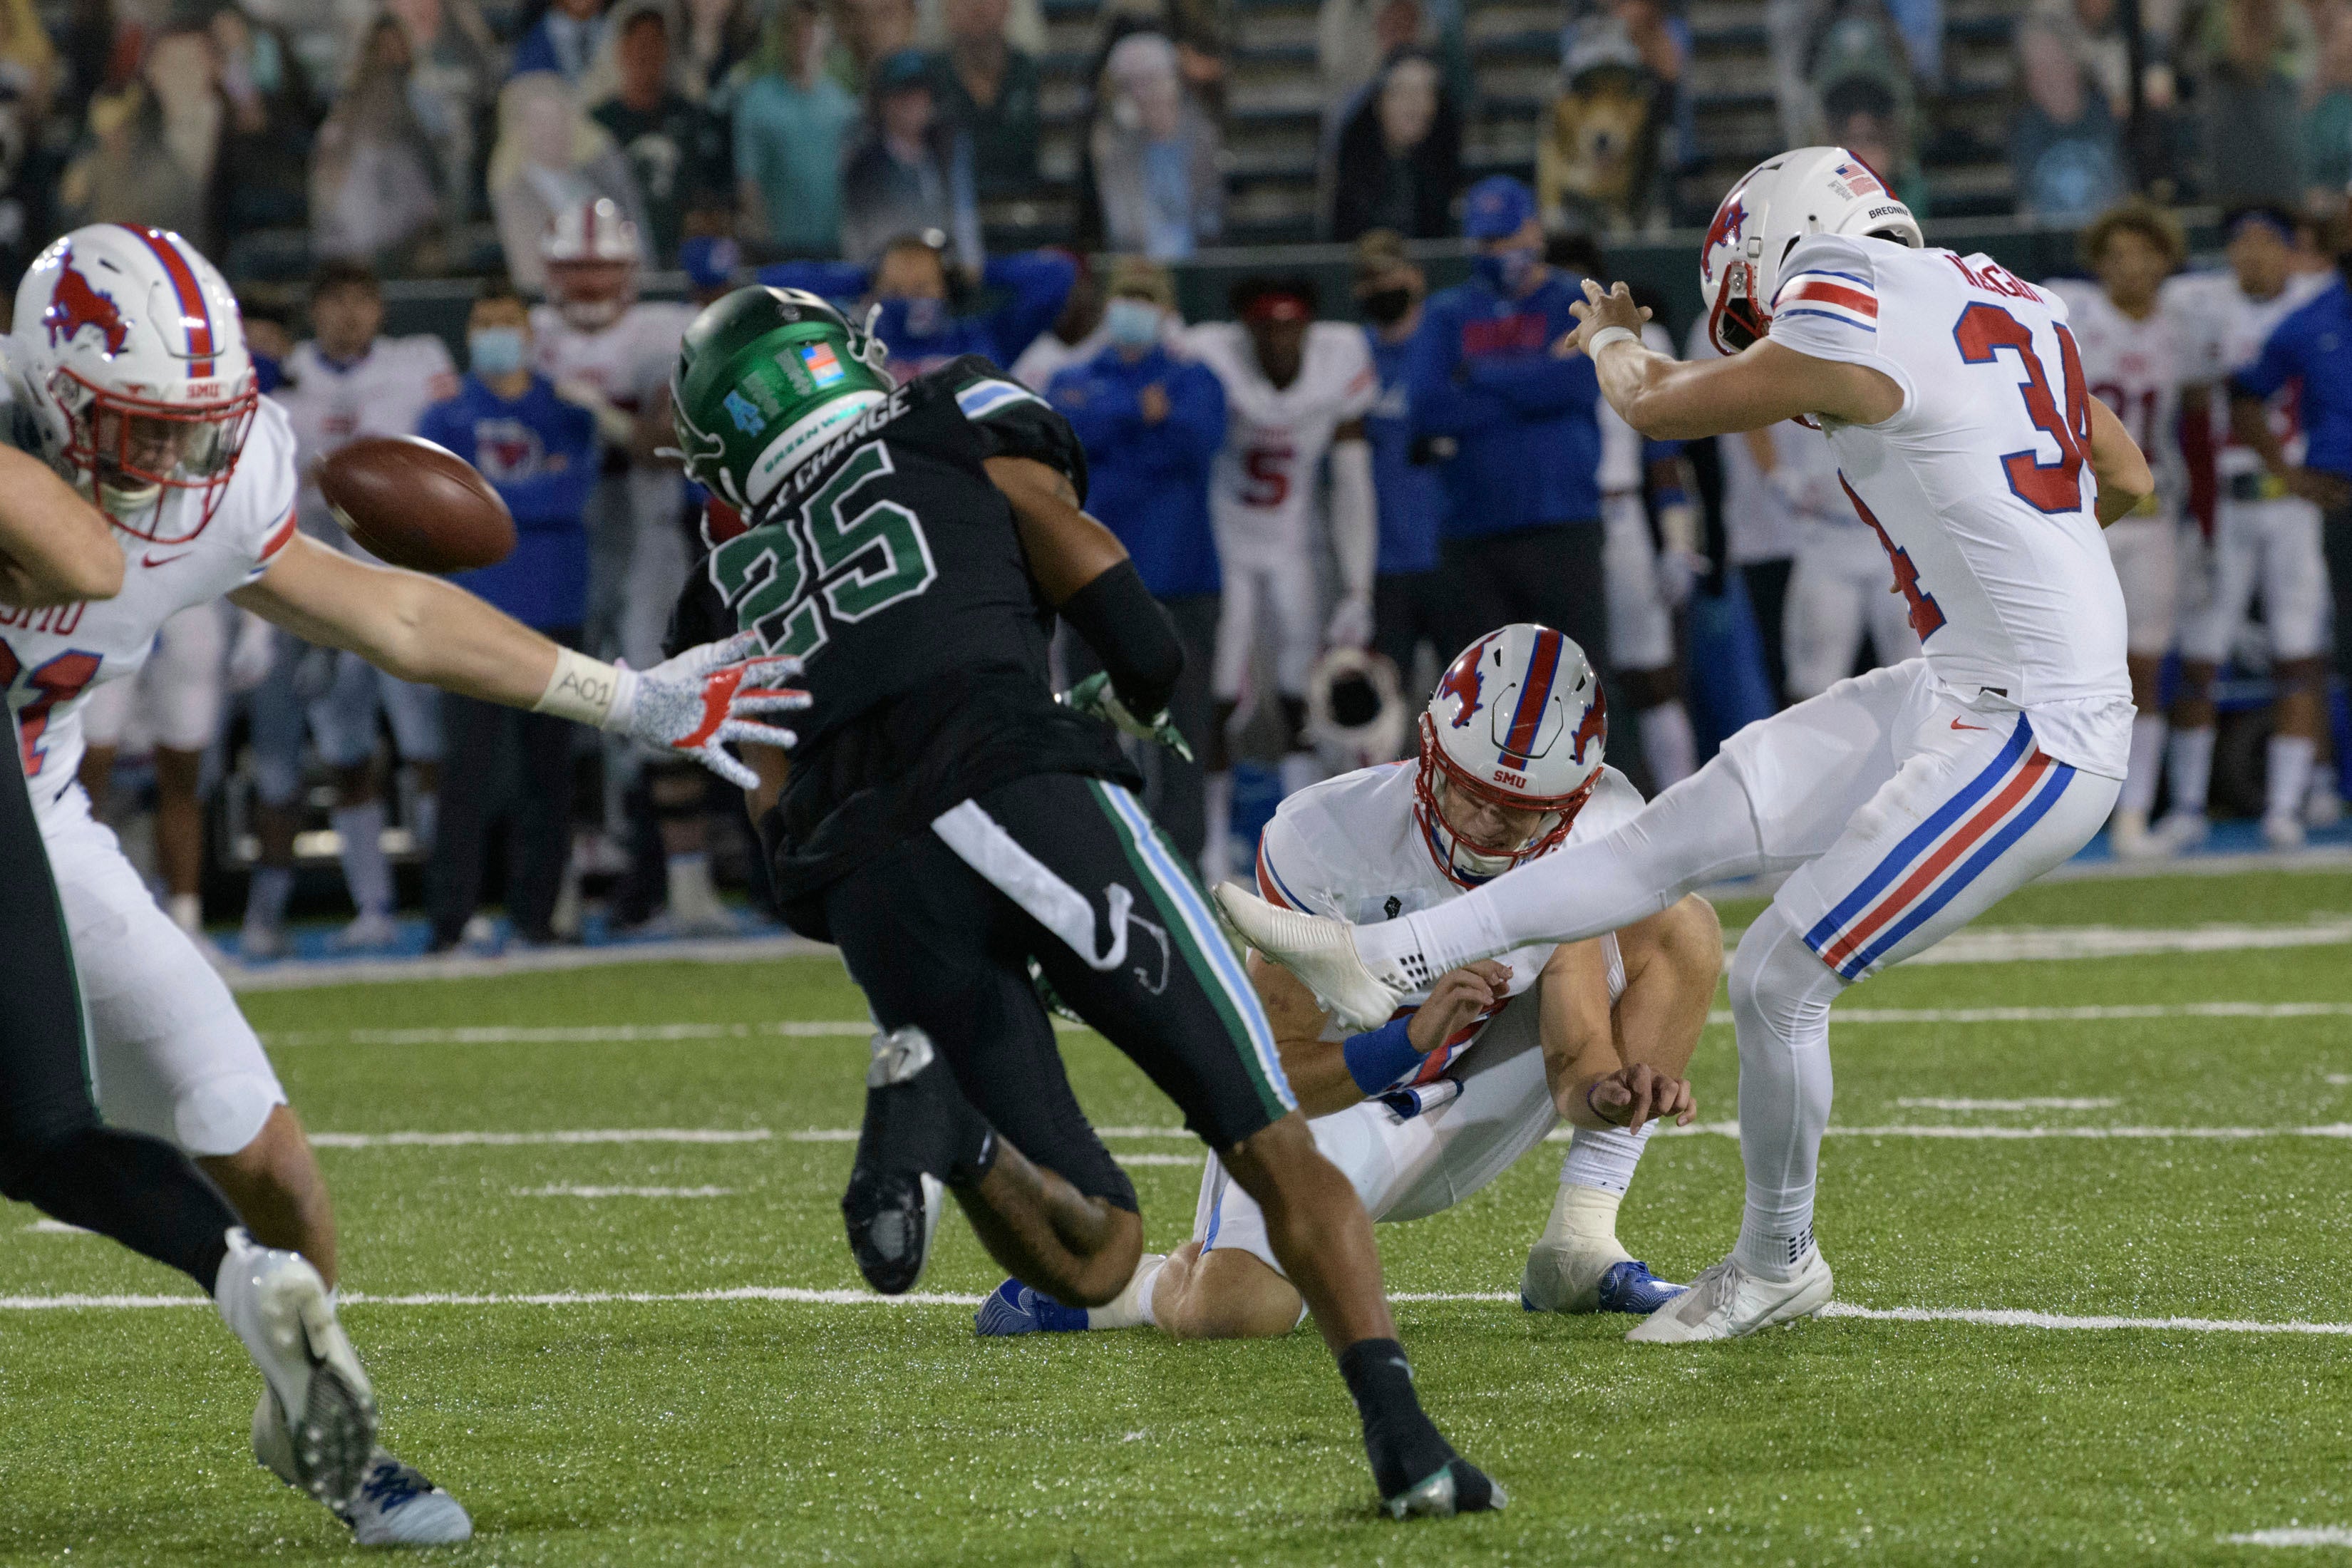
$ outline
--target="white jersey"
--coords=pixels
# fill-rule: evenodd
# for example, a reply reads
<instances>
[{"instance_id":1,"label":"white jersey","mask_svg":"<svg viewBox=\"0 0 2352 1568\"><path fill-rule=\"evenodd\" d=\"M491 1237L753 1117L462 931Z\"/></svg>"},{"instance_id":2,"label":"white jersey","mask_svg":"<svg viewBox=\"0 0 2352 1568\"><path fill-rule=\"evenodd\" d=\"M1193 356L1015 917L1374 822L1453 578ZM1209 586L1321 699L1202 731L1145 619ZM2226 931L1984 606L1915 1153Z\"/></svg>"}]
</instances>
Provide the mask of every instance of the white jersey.
<instances>
[{"instance_id":1,"label":"white jersey","mask_svg":"<svg viewBox=\"0 0 2352 1568\"><path fill-rule=\"evenodd\" d=\"M333 524L313 479L318 461L358 437L413 435L426 407L457 395L459 378L447 349L436 336L422 335L376 339L359 358L346 364L331 360L312 340L298 344L284 362L285 381L272 395L289 416L296 444L298 471L304 477L299 500L306 531L342 543L342 531Z\"/></svg>"},{"instance_id":2,"label":"white jersey","mask_svg":"<svg viewBox=\"0 0 2352 1568\"><path fill-rule=\"evenodd\" d=\"M1245 328L1237 323L1206 323L1187 333L1188 349L1217 374L1225 391L1228 408L1228 439L1213 465L1210 493L1212 518L1221 557L1263 562L1307 554L1315 542L1314 500L1320 467L1339 425L1361 417L1378 399L1380 385L1364 335L1358 326L1317 321L1308 327L1297 376L1279 390L1265 378Z\"/></svg>"},{"instance_id":3,"label":"white jersey","mask_svg":"<svg viewBox=\"0 0 2352 1568\"><path fill-rule=\"evenodd\" d=\"M1596 405L1601 437L1601 454L1595 479L1604 496L1643 489L1645 477L1644 439L1623 420L1604 398ZM1645 322L1641 334L1645 347L1671 358L1675 354L1672 339L1661 324Z\"/></svg>"},{"instance_id":4,"label":"white jersey","mask_svg":"<svg viewBox=\"0 0 2352 1568\"><path fill-rule=\"evenodd\" d=\"M2326 288L2332 274L2294 275L2275 296L2259 300L2246 295L2231 271L2182 274L2168 280L2160 299L2178 324L2182 383L2207 387L2207 415L2217 472L2224 479L2262 471L2259 455L2233 438L2226 380L2252 363L2279 322ZM2271 418L2292 462L2301 460L2304 440L2299 414L2299 385L2291 382L2270 399Z\"/></svg>"},{"instance_id":5,"label":"white jersey","mask_svg":"<svg viewBox=\"0 0 2352 1568\"><path fill-rule=\"evenodd\" d=\"M609 326L588 331L572 325L554 306L542 304L531 310L534 369L561 386L576 384L591 388L623 411L635 413L652 405L669 380L686 331L698 313L693 306L678 302L642 301L630 305Z\"/></svg>"},{"instance_id":6,"label":"white jersey","mask_svg":"<svg viewBox=\"0 0 2352 1568\"><path fill-rule=\"evenodd\" d=\"M36 805L45 823L72 789L85 746L80 716L88 693L98 685L135 675L147 660L164 622L183 608L210 601L252 582L297 531L295 440L289 418L278 405L264 397L215 514L191 540L160 546L117 530L127 564L123 587L114 598L37 609L0 608L0 668L18 726L23 763ZM165 491L159 533L187 532L204 501L200 491Z\"/></svg>"},{"instance_id":7,"label":"white jersey","mask_svg":"<svg viewBox=\"0 0 2352 1568\"><path fill-rule=\"evenodd\" d=\"M1735 565L1789 559L1798 549L1799 522L1788 501L1774 489L1748 447L1746 434L1733 433L1715 438L1722 473L1721 518L1728 561ZM1812 433L1786 420L1771 428L1777 468L1811 456L1833 472L1834 466ZM1702 316L1691 328L1686 358L1702 363L1718 356Z\"/></svg>"},{"instance_id":8,"label":"white jersey","mask_svg":"<svg viewBox=\"0 0 2352 1568\"><path fill-rule=\"evenodd\" d=\"M1879 533L1934 677L1979 710L2024 709L2041 749L2058 761L2114 779L2125 775L2130 717L2124 596L2094 510L2095 479L2088 464L2088 394L2063 300L2034 289L1987 258L1863 237L1807 236L1789 252L1772 306L1772 341L1813 357L1864 365L1887 375L1903 392L1899 411L1874 426L1825 422L1826 436L1861 521Z\"/></svg>"},{"instance_id":9,"label":"white jersey","mask_svg":"<svg viewBox=\"0 0 2352 1568\"><path fill-rule=\"evenodd\" d=\"M1382 921L1439 905L1468 890L1447 876L1416 810L1418 762L1410 759L1353 772L1297 792L1283 800L1261 838L1256 871L1260 895L1281 905L1360 924ZM1639 792L1615 769L1606 767L1563 842L1572 844L1594 840L1631 819L1644 805ZM1514 997L1531 988L1555 949L1547 942L1499 955L1513 973L1507 994ZM1491 1011L1426 1056L1409 1081L1431 1081L1476 1039ZM1403 999L1408 1010L1427 1002L1425 990Z\"/></svg>"},{"instance_id":10,"label":"white jersey","mask_svg":"<svg viewBox=\"0 0 2352 1568\"><path fill-rule=\"evenodd\" d=\"M2157 501L2168 515L2177 511L2185 479L2177 440L2180 387L2183 383L2181 344L2183 324L2160 303L2144 319L2135 320L2116 307L2100 287L2075 279L2055 279L2039 286L2064 300L2089 392L2114 412L2147 459L2158 479Z\"/></svg>"}]
</instances>

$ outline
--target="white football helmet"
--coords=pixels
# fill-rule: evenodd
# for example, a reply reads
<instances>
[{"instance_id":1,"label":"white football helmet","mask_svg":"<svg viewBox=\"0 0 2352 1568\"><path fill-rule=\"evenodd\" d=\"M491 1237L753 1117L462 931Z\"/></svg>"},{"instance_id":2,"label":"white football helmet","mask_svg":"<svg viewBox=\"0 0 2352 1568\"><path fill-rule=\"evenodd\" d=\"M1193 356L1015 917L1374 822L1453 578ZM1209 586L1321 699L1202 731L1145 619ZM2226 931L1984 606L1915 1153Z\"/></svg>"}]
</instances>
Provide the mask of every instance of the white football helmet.
<instances>
[{"instance_id":1,"label":"white football helmet","mask_svg":"<svg viewBox=\"0 0 2352 1568\"><path fill-rule=\"evenodd\" d=\"M156 543L180 543L196 536L210 521L224 496L258 402L255 373L234 293L220 274L184 237L154 228L100 223L75 229L41 251L18 284L6 361L11 391L37 425L45 458L129 532ZM163 505L172 491L195 492L197 503L186 509Z\"/></svg>"},{"instance_id":2,"label":"white football helmet","mask_svg":"<svg viewBox=\"0 0 2352 1568\"><path fill-rule=\"evenodd\" d=\"M637 227L610 197L577 203L554 216L541 237L541 255L546 265L550 298L566 321L582 331L593 331L612 324L635 298L644 255Z\"/></svg>"},{"instance_id":3,"label":"white football helmet","mask_svg":"<svg viewBox=\"0 0 2352 1568\"><path fill-rule=\"evenodd\" d=\"M1579 646L1556 629L1516 622L1475 642L1450 663L1422 716L1416 814L1426 845L1442 871L1463 886L1475 886L1558 846L1595 785L1603 764L1607 728L1605 702L1597 676ZM1448 819L1447 809L1457 795L1507 809L1545 814L1518 844L1478 841L1464 835Z\"/></svg>"},{"instance_id":4,"label":"white football helmet","mask_svg":"<svg viewBox=\"0 0 2352 1568\"><path fill-rule=\"evenodd\" d=\"M1722 354L1738 353L1768 333L1781 262L1799 238L1814 234L1874 236L1916 248L1925 243L1918 221L1864 162L1846 149L1832 146L1795 149L1763 162L1736 184L1717 208L1702 247L1702 289L1710 340Z\"/></svg>"},{"instance_id":5,"label":"white football helmet","mask_svg":"<svg viewBox=\"0 0 2352 1568\"><path fill-rule=\"evenodd\" d=\"M1408 731L1411 710L1403 699L1395 668L1389 658L1363 648L1339 647L1324 654L1308 676L1304 735L1326 767L1336 773L1393 761L1401 754Z\"/></svg>"}]
</instances>

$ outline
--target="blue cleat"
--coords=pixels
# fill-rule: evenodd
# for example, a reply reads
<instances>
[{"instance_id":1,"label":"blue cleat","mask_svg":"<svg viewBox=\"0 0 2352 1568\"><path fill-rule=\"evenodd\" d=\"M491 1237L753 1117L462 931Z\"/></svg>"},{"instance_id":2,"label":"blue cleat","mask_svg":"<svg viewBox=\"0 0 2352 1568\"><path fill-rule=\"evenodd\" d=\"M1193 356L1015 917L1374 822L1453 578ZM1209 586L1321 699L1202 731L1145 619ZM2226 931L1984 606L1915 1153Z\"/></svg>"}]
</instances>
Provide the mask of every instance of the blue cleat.
<instances>
[{"instance_id":1,"label":"blue cleat","mask_svg":"<svg viewBox=\"0 0 2352 1568\"><path fill-rule=\"evenodd\" d=\"M984 1300L975 1317L975 1332L982 1336L1009 1336L1037 1332L1083 1331L1089 1327L1087 1310L1066 1307L1013 1279L1008 1279Z\"/></svg>"},{"instance_id":2,"label":"blue cleat","mask_svg":"<svg viewBox=\"0 0 2352 1568\"><path fill-rule=\"evenodd\" d=\"M1627 1260L1614 1265L1604 1274L1599 1285L1597 1311L1646 1315L1687 1292L1687 1287L1654 1279L1644 1262Z\"/></svg>"}]
</instances>

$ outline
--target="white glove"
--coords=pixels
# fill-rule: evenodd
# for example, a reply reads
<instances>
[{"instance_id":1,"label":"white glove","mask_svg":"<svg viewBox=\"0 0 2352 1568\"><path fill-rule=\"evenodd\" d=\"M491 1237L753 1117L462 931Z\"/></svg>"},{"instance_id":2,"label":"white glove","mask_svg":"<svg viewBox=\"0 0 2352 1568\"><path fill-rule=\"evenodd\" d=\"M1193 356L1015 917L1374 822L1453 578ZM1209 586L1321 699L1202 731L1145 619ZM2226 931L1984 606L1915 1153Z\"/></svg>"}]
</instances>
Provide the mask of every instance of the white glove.
<instances>
[{"instance_id":1,"label":"white glove","mask_svg":"<svg viewBox=\"0 0 2352 1568\"><path fill-rule=\"evenodd\" d=\"M1331 646L1360 648L1370 643L1373 628L1372 606L1368 599L1351 596L1340 599L1334 606L1326 628L1326 642Z\"/></svg>"},{"instance_id":2,"label":"white glove","mask_svg":"<svg viewBox=\"0 0 2352 1568\"><path fill-rule=\"evenodd\" d=\"M256 689L267 679L275 664L277 649L275 627L260 617L241 609L236 611L239 624L226 663L226 680L231 692L241 693Z\"/></svg>"},{"instance_id":3,"label":"white glove","mask_svg":"<svg viewBox=\"0 0 2352 1568\"><path fill-rule=\"evenodd\" d=\"M757 773L721 748L731 742L791 749L798 739L793 731L757 721L757 717L801 710L812 705L808 692L781 684L800 675L798 658L761 654L759 635L747 631L721 642L701 645L642 673L616 665L617 686L600 728L627 735L649 746L689 757L739 787L752 789L759 782Z\"/></svg>"}]
</instances>

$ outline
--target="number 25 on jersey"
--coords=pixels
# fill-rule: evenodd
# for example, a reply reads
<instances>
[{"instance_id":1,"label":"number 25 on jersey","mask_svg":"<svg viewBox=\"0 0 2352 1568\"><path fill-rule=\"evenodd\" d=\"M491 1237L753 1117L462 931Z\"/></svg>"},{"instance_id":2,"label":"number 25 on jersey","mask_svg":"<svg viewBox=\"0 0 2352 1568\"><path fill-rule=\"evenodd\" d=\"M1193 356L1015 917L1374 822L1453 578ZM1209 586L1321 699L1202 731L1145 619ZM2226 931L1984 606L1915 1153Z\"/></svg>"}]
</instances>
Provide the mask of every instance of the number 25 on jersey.
<instances>
[{"instance_id":1,"label":"number 25 on jersey","mask_svg":"<svg viewBox=\"0 0 2352 1568\"><path fill-rule=\"evenodd\" d=\"M856 492L895 469L886 447L877 441L857 450L799 510L719 545L712 563L713 580L742 629L759 631L769 652L807 658L829 640L828 621L854 624L929 588L938 573L921 522L911 510L893 500L877 500L852 513Z\"/></svg>"}]
</instances>

